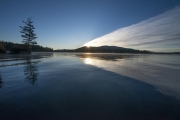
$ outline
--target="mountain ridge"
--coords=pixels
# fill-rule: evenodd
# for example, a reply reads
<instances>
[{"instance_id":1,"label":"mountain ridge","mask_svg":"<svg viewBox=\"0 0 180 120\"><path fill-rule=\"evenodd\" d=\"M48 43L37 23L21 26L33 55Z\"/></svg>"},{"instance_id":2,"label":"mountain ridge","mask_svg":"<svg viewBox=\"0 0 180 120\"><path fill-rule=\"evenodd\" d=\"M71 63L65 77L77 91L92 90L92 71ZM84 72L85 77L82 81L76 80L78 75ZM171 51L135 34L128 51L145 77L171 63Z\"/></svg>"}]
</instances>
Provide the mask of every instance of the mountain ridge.
<instances>
[{"instance_id":1,"label":"mountain ridge","mask_svg":"<svg viewBox=\"0 0 180 120\"><path fill-rule=\"evenodd\" d=\"M53 50L56 52L82 52L97 53L146 53L150 54L148 53L153 53L153 52L145 50L137 50L130 48L126 48L115 46L111 46L106 45L102 46L96 47L89 46L91 47L83 46L82 47L72 50L65 49L59 50Z\"/></svg>"},{"instance_id":2,"label":"mountain ridge","mask_svg":"<svg viewBox=\"0 0 180 120\"><path fill-rule=\"evenodd\" d=\"M143 50L136 50L131 48L127 48L115 46L110 46L104 45L106 46L92 47L87 47L85 46L75 49L75 51L80 52L90 52L94 53L98 52L105 53L153 53L151 51Z\"/></svg>"}]
</instances>

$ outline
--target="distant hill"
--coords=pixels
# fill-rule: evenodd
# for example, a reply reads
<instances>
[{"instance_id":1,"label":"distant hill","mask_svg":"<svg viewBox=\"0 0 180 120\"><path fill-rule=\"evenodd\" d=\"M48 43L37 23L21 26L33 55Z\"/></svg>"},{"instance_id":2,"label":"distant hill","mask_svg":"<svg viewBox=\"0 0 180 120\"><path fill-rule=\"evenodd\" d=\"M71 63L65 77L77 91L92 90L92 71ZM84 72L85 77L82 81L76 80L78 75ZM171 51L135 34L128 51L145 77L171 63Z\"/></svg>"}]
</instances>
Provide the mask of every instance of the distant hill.
<instances>
[{"instance_id":1,"label":"distant hill","mask_svg":"<svg viewBox=\"0 0 180 120\"><path fill-rule=\"evenodd\" d=\"M145 51L147 50L140 51L142 50L136 50L128 48L119 47L115 46L108 46L92 47L88 47L84 46L73 50L62 49L64 50L55 50L55 52L83 52L98 53L153 53L150 51Z\"/></svg>"},{"instance_id":2,"label":"distant hill","mask_svg":"<svg viewBox=\"0 0 180 120\"><path fill-rule=\"evenodd\" d=\"M74 50L77 52L86 52L99 53L97 52L104 53L153 53L150 51L142 50L144 51L140 50L137 50L129 48L126 48L114 46L102 46L98 47L82 47Z\"/></svg>"}]
</instances>

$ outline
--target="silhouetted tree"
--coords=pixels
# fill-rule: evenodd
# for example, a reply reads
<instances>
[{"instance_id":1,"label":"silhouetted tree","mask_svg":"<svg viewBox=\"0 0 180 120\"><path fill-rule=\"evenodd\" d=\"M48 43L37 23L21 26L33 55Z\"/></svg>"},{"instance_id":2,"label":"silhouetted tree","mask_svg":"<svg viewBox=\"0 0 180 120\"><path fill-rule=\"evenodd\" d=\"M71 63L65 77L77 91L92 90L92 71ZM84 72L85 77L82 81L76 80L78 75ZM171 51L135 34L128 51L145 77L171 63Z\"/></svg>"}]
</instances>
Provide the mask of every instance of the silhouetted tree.
<instances>
[{"instance_id":1,"label":"silhouetted tree","mask_svg":"<svg viewBox=\"0 0 180 120\"><path fill-rule=\"evenodd\" d=\"M0 53L6 53L6 50L4 46L6 45L4 41L0 41Z\"/></svg>"},{"instance_id":2,"label":"silhouetted tree","mask_svg":"<svg viewBox=\"0 0 180 120\"><path fill-rule=\"evenodd\" d=\"M23 41L22 41L25 45L26 43L27 49L27 50L30 54L31 52L30 45L33 45L38 43L34 40L37 38L35 33L34 32L35 27L33 25L33 20L32 22L31 18L28 18L26 22L25 21L21 21L26 25L24 26L19 26L21 30L20 31L23 35L20 36L23 38Z\"/></svg>"}]
</instances>

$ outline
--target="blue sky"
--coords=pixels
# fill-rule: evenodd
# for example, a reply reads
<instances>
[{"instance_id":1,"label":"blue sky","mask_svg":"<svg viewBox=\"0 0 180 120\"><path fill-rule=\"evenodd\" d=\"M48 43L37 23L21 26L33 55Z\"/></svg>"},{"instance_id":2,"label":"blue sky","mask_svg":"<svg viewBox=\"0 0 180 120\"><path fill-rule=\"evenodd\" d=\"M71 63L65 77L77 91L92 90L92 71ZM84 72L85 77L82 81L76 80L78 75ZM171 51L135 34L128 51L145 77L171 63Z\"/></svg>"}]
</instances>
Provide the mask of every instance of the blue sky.
<instances>
[{"instance_id":1,"label":"blue sky","mask_svg":"<svg viewBox=\"0 0 180 120\"><path fill-rule=\"evenodd\" d=\"M14 42L21 43L22 39L19 30L19 26L23 25L22 20L26 20L27 18L32 16L33 18L35 28L35 32L39 38L36 40L39 45L51 47L55 49L73 49L81 46L88 42L110 33L117 30L134 25L153 17L157 16L177 7L180 5L180 0L42 0L6 0L0 0L0 40L2 40ZM157 51L172 51L172 49L170 50L168 45L161 44L161 49ZM139 49L149 49L153 50L150 45L145 47L139 47ZM133 47L127 45L121 47ZM175 47L179 47L177 43Z\"/></svg>"}]
</instances>

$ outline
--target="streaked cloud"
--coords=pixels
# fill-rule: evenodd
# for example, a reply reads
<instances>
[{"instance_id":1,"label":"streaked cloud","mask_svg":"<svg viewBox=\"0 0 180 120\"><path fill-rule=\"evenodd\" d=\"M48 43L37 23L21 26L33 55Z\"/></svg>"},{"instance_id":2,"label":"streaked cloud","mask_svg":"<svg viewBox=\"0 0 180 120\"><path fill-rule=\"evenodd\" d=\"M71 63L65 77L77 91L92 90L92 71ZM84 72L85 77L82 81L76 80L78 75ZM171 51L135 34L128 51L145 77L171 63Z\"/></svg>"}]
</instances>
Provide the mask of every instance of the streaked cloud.
<instances>
[{"instance_id":1,"label":"streaked cloud","mask_svg":"<svg viewBox=\"0 0 180 120\"><path fill-rule=\"evenodd\" d=\"M95 39L83 45L84 46L97 46L108 45L119 46L129 48L140 49L144 49L154 51L161 51L168 52L179 51L180 53L180 6L173 9L169 10L164 13L154 17L148 19L136 24L127 27L121 28L115 31L98 38Z\"/></svg>"}]
</instances>

